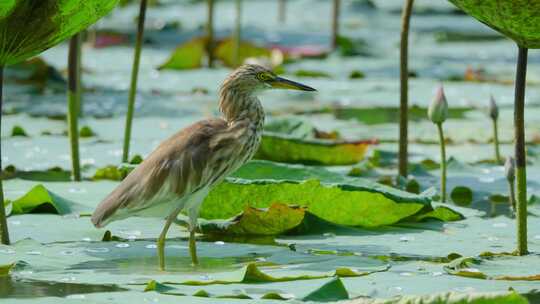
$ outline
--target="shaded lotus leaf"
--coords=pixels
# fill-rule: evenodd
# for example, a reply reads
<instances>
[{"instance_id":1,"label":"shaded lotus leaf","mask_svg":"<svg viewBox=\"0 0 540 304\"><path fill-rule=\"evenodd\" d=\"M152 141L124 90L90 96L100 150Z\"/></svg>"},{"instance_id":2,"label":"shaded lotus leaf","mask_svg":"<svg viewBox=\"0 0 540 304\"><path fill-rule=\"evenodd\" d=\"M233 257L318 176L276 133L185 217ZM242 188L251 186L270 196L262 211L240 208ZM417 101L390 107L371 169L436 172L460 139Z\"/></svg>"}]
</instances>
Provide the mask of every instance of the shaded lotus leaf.
<instances>
[{"instance_id":1,"label":"shaded lotus leaf","mask_svg":"<svg viewBox=\"0 0 540 304\"><path fill-rule=\"evenodd\" d=\"M536 255L520 256L515 256L511 254L485 254L480 257L464 257L454 260L444 267L445 271L450 274L460 276L480 279L495 280L520 281L540 281L540 256Z\"/></svg>"},{"instance_id":2,"label":"shaded lotus leaf","mask_svg":"<svg viewBox=\"0 0 540 304\"><path fill-rule=\"evenodd\" d=\"M277 133L265 132L262 138L261 144L254 158L287 163L293 163L325 165L348 165L357 163L363 159L369 146L375 142L371 140L349 141L334 140L314 139L304 139L284 134Z\"/></svg>"},{"instance_id":3,"label":"shaded lotus leaf","mask_svg":"<svg viewBox=\"0 0 540 304\"><path fill-rule=\"evenodd\" d=\"M243 63L246 59L251 58L261 58L259 57L267 58L271 58L271 51L268 49L254 44L250 42L242 41L240 44L239 53L239 57L238 62ZM215 54L216 58L220 59L226 66L231 67L237 67L236 61L234 57L234 41L230 38L222 41L218 43L215 50Z\"/></svg>"},{"instance_id":4,"label":"shaded lotus leaf","mask_svg":"<svg viewBox=\"0 0 540 304\"><path fill-rule=\"evenodd\" d=\"M473 193L471 189L467 187L463 186L458 186L454 188L453 189L450 195L452 199L452 200L456 205L463 206L468 206L472 203L473 199Z\"/></svg>"},{"instance_id":5,"label":"shaded lotus leaf","mask_svg":"<svg viewBox=\"0 0 540 304\"><path fill-rule=\"evenodd\" d=\"M20 171L12 165L6 166L2 172L2 178L4 179L19 178L25 180L39 181L48 182L56 182L65 181L63 182L71 181L71 172L63 169L59 167L55 167L44 170L38 170Z\"/></svg>"},{"instance_id":6,"label":"shaded lotus leaf","mask_svg":"<svg viewBox=\"0 0 540 304\"><path fill-rule=\"evenodd\" d=\"M452 3L460 8L468 14L497 31L515 41L518 45L528 48L540 48L540 0L485 0L481 1L475 0L448 0Z\"/></svg>"},{"instance_id":7,"label":"shaded lotus leaf","mask_svg":"<svg viewBox=\"0 0 540 304\"><path fill-rule=\"evenodd\" d=\"M42 184L38 184L29 191L26 194L10 203L12 209L11 214L42 213L53 213L62 215L72 213L75 209L75 203L61 197L45 188Z\"/></svg>"},{"instance_id":8,"label":"shaded lotus leaf","mask_svg":"<svg viewBox=\"0 0 540 304\"><path fill-rule=\"evenodd\" d=\"M66 81L60 72L56 68L49 64L39 57L35 57L10 66L5 71L7 79L13 79L15 83L22 85L31 85L36 87L40 93L43 93L45 89L57 91L65 90L66 85Z\"/></svg>"},{"instance_id":9,"label":"shaded lotus leaf","mask_svg":"<svg viewBox=\"0 0 540 304\"><path fill-rule=\"evenodd\" d=\"M192 69L196 69L202 67L203 59L205 55L205 50L206 38L199 37L183 43L176 48L168 59L163 64L158 67L160 69L172 69L177 70Z\"/></svg>"},{"instance_id":10,"label":"shaded lotus leaf","mask_svg":"<svg viewBox=\"0 0 540 304\"><path fill-rule=\"evenodd\" d=\"M300 119L293 117L287 117L285 118L277 119L273 119L268 122L264 126L264 131L275 133L279 133L286 134L293 136L297 138L313 138L316 128L311 122L304 119Z\"/></svg>"},{"instance_id":11,"label":"shaded lotus leaf","mask_svg":"<svg viewBox=\"0 0 540 304\"><path fill-rule=\"evenodd\" d=\"M358 178L348 178L321 168L313 168L280 164L264 161L255 161L247 164L233 174L234 178L229 178L224 182L213 189L202 204L200 216L206 219L224 219L233 217L241 212L248 206L255 208L267 208L275 202L291 205L305 206L314 215L326 221L339 225L369 227L374 227L394 224L402 220L423 214L429 213L434 210L430 203L430 198L405 192L366 180ZM449 209L457 219L463 218L460 214Z\"/></svg>"},{"instance_id":12,"label":"shaded lotus leaf","mask_svg":"<svg viewBox=\"0 0 540 304\"><path fill-rule=\"evenodd\" d=\"M10 1L3 1L0 5L0 30L3 34L0 44L0 65L8 65L23 61L61 42L89 26L108 13L116 6L118 0L89 0L85 1L73 0L44 0L38 1L26 0Z\"/></svg>"}]
</instances>

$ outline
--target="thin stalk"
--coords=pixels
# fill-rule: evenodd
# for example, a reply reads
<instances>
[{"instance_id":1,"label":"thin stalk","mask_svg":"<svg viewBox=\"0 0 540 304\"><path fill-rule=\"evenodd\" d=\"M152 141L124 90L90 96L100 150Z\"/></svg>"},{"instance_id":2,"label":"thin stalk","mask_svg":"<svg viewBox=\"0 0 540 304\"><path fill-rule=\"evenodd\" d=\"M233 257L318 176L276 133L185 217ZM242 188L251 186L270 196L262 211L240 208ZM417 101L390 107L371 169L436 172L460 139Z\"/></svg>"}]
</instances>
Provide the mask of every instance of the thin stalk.
<instances>
[{"instance_id":1,"label":"thin stalk","mask_svg":"<svg viewBox=\"0 0 540 304\"><path fill-rule=\"evenodd\" d=\"M236 10L235 27L233 35L233 42L234 40L233 50L234 62L235 66L239 66L242 62L240 62L240 55L241 33L241 26L242 4L242 0L237 0L235 1L236 7L235 5Z\"/></svg>"},{"instance_id":2,"label":"thin stalk","mask_svg":"<svg viewBox=\"0 0 540 304\"><path fill-rule=\"evenodd\" d=\"M339 26L340 6L340 0L333 0L333 7L332 22L331 45L333 50L337 49L337 45L339 34Z\"/></svg>"},{"instance_id":3,"label":"thin stalk","mask_svg":"<svg viewBox=\"0 0 540 304\"><path fill-rule=\"evenodd\" d=\"M527 242L527 210L526 167L525 137L524 124L524 103L526 80L527 61L528 49L523 47L519 47L517 65L515 88L515 103L514 114L515 136L515 157L516 167L517 189L516 212L517 210L517 254L524 255L528 253Z\"/></svg>"},{"instance_id":4,"label":"thin stalk","mask_svg":"<svg viewBox=\"0 0 540 304\"><path fill-rule=\"evenodd\" d=\"M509 200L511 208L514 213L516 212L516 208L515 191L515 185L514 181L508 181L509 187Z\"/></svg>"},{"instance_id":5,"label":"thin stalk","mask_svg":"<svg viewBox=\"0 0 540 304\"><path fill-rule=\"evenodd\" d=\"M398 171L400 176L407 177L408 163L408 44L410 21L412 10L414 0L405 0L404 7L402 13L401 35L400 48L400 116L399 147L399 167Z\"/></svg>"},{"instance_id":6,"label":"thin stalk","mask_svg":"<svg viewBox=\"0 0 540 304\"><path fill-rule=\"evenodd\" d=\"M83 117L83 107L82 94L83 88L81 84L82 70L82 36L79 32L76 36L78 40L77 57L78 62L77 63L77 89L78 87L76 99L77 97L77 112L79 117Z\"/></svg>"},{"instance_id":7,"label":"thin stalk","mask_svg":"<svg viewBox=\"0 0 540 304\"><path fill-rule=\"evenodd\" d=\"M80 71L78 65L79 62L78 57L80 45L80 40L78 33L71 38L69 43L68 64L68 112L67 114L68 130L71 148L72 172L73 179L76 181L81 181L79 147L78 116L78 111L79 107L77 98L79 89L78 85L77 76L78 72Z\"/></svg>"},{"instance_id":8,"label":"thin stalk","mask_svg":"<svg viewBox=\"0 0 540 304\"><path fill-rule=\"evenodd\" d=\"M446 201L446 155L445 142L443 130L442 126L442 122L437 124L438 131L441 150L441 159L440 163L441 173L441 200L444 204Z\"/></svg>"},{"instance_id":9,"label":"thin stalk","mask_svg":"<svg viewBox=\"0 0 540 304\"><path fill-rule=\"evenodd\" d=\"M286 0L279 0L278 3L278 19L279 23L283 24L286 23Z\"/></svg>"},{"instance_id":10,"label":"thin stalk","mask_svg":"<svg viewBox=\"0 0 540 304\"><path fill-rule=\"evenodd\" d=\"M207 39L206 49L208 60L208 67L212 68L213 66L214 68L214 0L207 0L207 25L206 23Z\"/></svg>"},{"instance_id":11,"label":"thin stalk","mask_svg":"<svg viewBox=\"0 0 540 304\"><path fill-rule=\"evenodd\" d=\"M141 0L139 14L136 39L131 77L130 89L128 97L128 107L126 117L124 140L122 162L128 162L133 118L134 112L134 108L137 90L137 84L140 61L144 30L145 16L146 14L147 0Z\"/></svg>"},{"instance_id":12,"label":"thin stalk","mask_svg":"<svg viewBox=\"0 0 540 304\"><path fill-rule=\"evenodd\" d=\"M0 211L0 223L1 243L5 245L9 245L10 243L9 234L6 217L5 209L4 205L3 186L2 178L0 176L0 204L1 202ZM0 65L0 133L1 131L2 105L3 93L3 75L4 67ZM0 170L1 172L2 166L1 140L0 143Z\"/></svg>"},{"instance_id":13,"label":"thin stalk","mask_svg":"<svg viewBox=\"0 0 540 304\"><path fill-rule=\"evenodd\" d=\"M499 146L498 129L498 123L497 119L493 119L493 128L494 136L493 134L494 142L495 155L497 163L502 163L502 160L500 154Z\"/></svg>"}]
</instances>

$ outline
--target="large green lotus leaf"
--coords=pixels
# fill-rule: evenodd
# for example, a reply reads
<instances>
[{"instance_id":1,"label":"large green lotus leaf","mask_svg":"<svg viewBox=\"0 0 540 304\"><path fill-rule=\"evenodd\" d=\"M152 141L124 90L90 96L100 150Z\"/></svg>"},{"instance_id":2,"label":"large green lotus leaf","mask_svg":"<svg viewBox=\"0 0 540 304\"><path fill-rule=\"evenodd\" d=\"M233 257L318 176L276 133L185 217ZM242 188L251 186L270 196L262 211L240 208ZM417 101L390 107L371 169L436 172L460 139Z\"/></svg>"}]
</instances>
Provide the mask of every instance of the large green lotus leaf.
<instances>
[{"instance_id":1,"label":"large green lotus leaf","mask_svg":"<svg viewBox=\"0 0 540 304\"><path fill-rule=\"evenodd\" d=\"M448 0L463 10L468 14L515 41L522 47L533 48L540 48L540 0Z\"/></svg>"},{"instance_id":2,"label":"large green lotus leaf","mask_svg":"<svg viewBox=\"0 0 540 304\"><path fill-rule=\"evenodd\" d=\"M411 194L362 179L343 178L337 174L331 173L322 168L315 169L298 166L291 166L269 162L251 162L234 174L235 178L230 178L212 190L202 205L200 217L208 219L230 218L242 212L246 206L258 208L266 208L276 202L307 207L310 212L326 221L341 225L371 227L390 225L419 214L433 212L429 197ZM463 218L457 212L453 212L456 220Z\"/></svg>"},{"instance_id":3,"label":"large green lotus leaf","mask_svg":"<svg viewBox=\"0 0 540 304\"><path fill-rule=\"evenodd\" d=\"M328 165L348 165L357 163L363 159L368 147L373 141L351 141L339 140L337 132L326 133L317 130L313 124L306 120L293 117L285 117L287 118L274 119L265 125L265 131L262 138L262 142L255 156L256 159L261 159L289 163L315 164Z\"/></svg>"},{"instance_id":4,"label":"large green lotus leaf","mask_svg":"<svg viewBox=\"0 0 540 304\"><path fill-rule=\"evenodd\" d=\"M205 44L206 39L199 37L184 43L178 46L169 57L166 62L159 66L159 69L171 69L175 70L194 69L202 67L202 62L205 55Z\"/></svg>"},{"instance_id":5,"label":"large green lotus leaf","mask_svg":"<svg viewBox=\"0 0 540 304\"><path fill-rule=\"evenodd\" d=\"M263 47L258 46L253 44L249 42L242 41L240 44L239 53L239 64L243 63L247 58L256 57L264 57L269 58L271 55L271 51ZM215 52L215 56L221 60L226 66L231 67L235 67L234 48L234 41L231 39L225 39L216 46Z\"/></svg>"},{"instance_id":6,"label":"large green lotus leaf","mask_svg":"<svg viewBox=\"0 0 540 304\"><path fill-rule=\"evenodd\" d=\"M37 185L23 196L11 202L11 214L41 213L54 213L62 215L72 213L77 207L75 203L65 199L47 189L42 185Z\"/></svg>"},{"instance_id":7,"label":"large green lotus leaf","mask_svg":"<svg viewBox=\"0 0 540 304\"><path fill-rule=\"evenodd\" d=\"M7 65L17 63L35 55L59 43L89 26L108 13L116 6L118 0L42 0L38 1L28 0L4 1L0 6L0 30L2 34L0 38L0 65Z\"/></svg>"},{"instance_id":8,"label":"large green lotus leaf","mask_svg":"<svg viewBox=\"0 0 540 304\"><path fill-rule=\"evenodd\" d=\"M372 141L344 141L313 139L304 139L293 136L277 133L265 132L262 137L261 144L254 158L289 163L315 164L324 165L348 165L357 163L363 159L368 148Z\"/></svg>"}]
</instances>

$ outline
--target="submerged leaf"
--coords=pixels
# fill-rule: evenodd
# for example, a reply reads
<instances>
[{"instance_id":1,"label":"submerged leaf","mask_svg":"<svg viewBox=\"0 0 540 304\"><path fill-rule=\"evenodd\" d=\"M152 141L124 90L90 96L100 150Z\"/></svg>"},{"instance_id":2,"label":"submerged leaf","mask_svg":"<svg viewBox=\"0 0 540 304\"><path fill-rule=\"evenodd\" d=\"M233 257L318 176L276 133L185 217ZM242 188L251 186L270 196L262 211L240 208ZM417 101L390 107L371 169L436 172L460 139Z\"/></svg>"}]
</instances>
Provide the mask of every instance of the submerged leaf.
<instances>
[{"instance_id":1,"label":"submerged leaf","mask_svg":"<svg viewBox=\"0 0 540 304\"><path fill-rule=\"evenodd\" d=\"M360 272L344 267L339 268L332 272L323 273L287 276L273 276L261 271L255 263L250 263L235 274L235 277L225 280L194 281L172 282L159 283L155 281L150 281L147 285L146 289L161 292L168 293L175 288L164 284L177 285L198 286L233 284L253 284L266 283L285 282L305 280L310 280L334 277L354 277L363 276L378 272L388 271L390 267L389 265L370 271Z\"/></svg>"},{"instance_id":2,"label":"submerged leaf","mask_svg":"<svg viewBox=\"0 0 540 304\"><path fill-rule=\"evenodd\" d=\"M493 254L489 253L478 257L463 257L455 260L444 267L445 271L450 274L465 277L492 280L523 281L540 281L540 268L536 267L540 258L534 255L526 256L516 256L504 254Z\"/></svg>"}]
</instances>

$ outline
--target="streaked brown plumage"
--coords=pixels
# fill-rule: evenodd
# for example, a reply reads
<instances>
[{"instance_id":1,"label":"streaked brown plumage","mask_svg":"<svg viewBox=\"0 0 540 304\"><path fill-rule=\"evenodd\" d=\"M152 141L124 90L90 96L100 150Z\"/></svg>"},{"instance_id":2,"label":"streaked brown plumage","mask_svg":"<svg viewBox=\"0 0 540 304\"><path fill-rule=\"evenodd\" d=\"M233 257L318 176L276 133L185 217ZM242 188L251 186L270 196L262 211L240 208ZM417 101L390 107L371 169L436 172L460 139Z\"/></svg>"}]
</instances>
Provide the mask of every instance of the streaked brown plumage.
<instances>
[{"instance_id":1,"label":"streaked brown plumage","mask_svg":"<svg viewBox=\"0 0 540 304\"><path fill-rule=\"evenodd\" d=\"M236 70L227 77L221 87L219 105L224 117L200 121L182 130L166 140L123 180L121 184L99 204L92 216L92 221L96 227L102 227L112 221L135 215L148 216L169 216L158 242L158 252L160 259L160 268L164 267L163 249L166 233L171 223L182 210L189 215L190 247L193 262L197 263L194 238L194 232L201 203L210 189L251 158L256 151L260 142L264 120L264 111L255 93L262 89L274 87L314 91L312 88L278 77L270 71L258 65L244 65Z\"/></svg>"}]
</instances>

